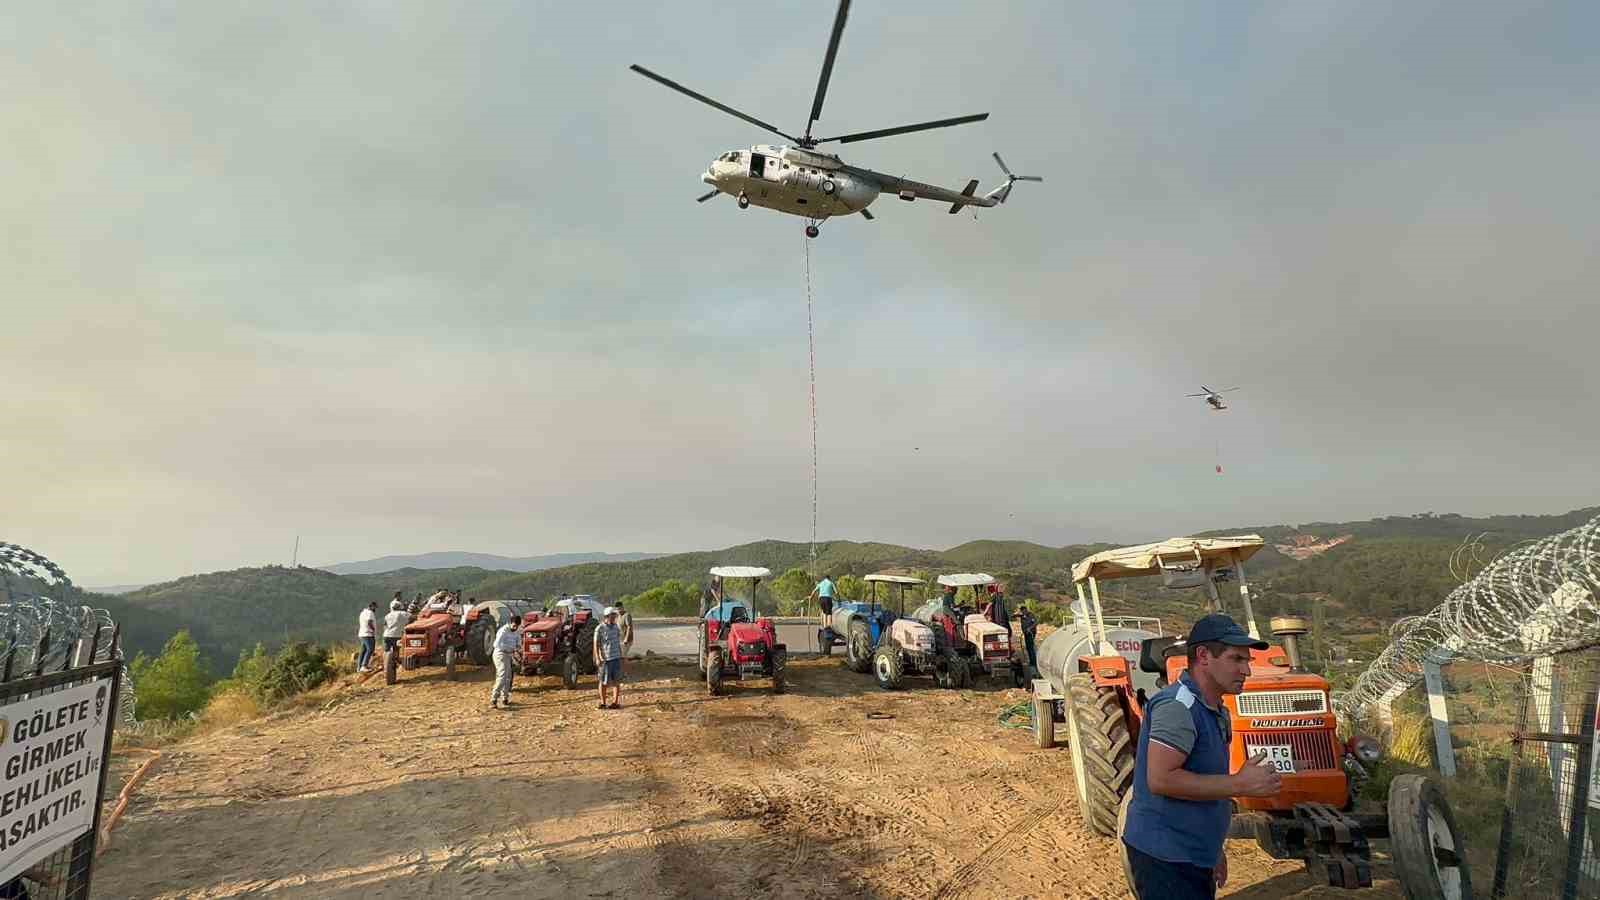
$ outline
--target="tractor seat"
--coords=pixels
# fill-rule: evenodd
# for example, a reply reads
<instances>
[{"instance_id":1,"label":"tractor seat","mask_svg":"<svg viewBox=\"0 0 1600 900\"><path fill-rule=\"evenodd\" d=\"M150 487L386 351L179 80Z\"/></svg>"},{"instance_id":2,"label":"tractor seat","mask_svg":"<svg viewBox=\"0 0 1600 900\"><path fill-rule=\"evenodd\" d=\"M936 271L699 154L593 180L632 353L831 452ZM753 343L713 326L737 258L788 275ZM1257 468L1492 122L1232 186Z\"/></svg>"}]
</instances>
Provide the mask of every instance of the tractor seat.
<instances>
[{"instance_id":1,"label":"tractor seat","mask_svg":"<svg viewBox=\"0 0 1600 900\"><path fill-rule=\"evenodd\" d=\"M1169 636L1149 638L1141 642L1139 665L1140 671L1160 675L1165 673L1165 661L1168 650L1180 640L1180 636Z\"/></svg>"}]
</instances>

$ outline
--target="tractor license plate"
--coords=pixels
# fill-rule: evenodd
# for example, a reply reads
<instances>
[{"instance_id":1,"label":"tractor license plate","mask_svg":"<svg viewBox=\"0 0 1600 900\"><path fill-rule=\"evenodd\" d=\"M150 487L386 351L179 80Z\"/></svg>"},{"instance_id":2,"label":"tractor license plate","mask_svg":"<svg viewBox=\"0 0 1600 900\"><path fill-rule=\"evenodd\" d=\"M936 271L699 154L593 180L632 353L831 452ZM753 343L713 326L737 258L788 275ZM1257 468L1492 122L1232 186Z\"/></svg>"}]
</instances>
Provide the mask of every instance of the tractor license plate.
<instances>
[{"instance_id":1,"label":"tractor license plate","mask_svg":"<svg viewBox=\"0 0 1600 900\"><path fill-rule=\"evenodd\" d=\"M1266 763L1280 773L1292 773L1296 771L1291 747L1287 745L1261 745L1252 749L1266 753Z\"/></svg>"}]
</instances>

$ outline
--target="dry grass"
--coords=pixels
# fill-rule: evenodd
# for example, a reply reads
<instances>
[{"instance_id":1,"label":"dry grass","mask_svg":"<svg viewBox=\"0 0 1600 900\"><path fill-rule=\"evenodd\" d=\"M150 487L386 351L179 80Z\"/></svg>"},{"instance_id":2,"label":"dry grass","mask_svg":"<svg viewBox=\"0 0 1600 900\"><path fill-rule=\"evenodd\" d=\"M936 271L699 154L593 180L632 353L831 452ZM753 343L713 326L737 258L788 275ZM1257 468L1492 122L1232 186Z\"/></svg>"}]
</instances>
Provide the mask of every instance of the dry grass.
<instances>
[{"instance_id":1,"label":"dry grass","mask_svg":"<svg viewBox=\"0 0 1600 900\"><path fill-rule=\"evenodd\" d=\"M203 734L252 720L259 717L263 711L257 700L244 691L230 690L213 696L202 711L194 730L194 734Z\"/></svg>"}]
</instances>

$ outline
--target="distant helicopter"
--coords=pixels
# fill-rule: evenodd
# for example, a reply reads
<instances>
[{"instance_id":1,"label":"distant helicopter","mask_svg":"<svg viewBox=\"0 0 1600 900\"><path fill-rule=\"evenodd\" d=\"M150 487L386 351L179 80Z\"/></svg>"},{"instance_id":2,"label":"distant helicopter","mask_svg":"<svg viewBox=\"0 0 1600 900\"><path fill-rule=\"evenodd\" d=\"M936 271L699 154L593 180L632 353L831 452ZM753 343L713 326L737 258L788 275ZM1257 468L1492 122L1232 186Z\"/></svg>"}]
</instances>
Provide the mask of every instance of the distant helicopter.
<instances>
[{"instance_id":1,"label":"distant helicopter","mask_svg":"<svg viewBox=\"0 0 1600 900\"><path fill-rule=\"evenodd\" d=\"M721 154L700 177L714 189L696 199L702 203L722 193L735 196L739 209L747 209L752 204L809 219L805 232L810 239L819 236L818 222L837 216L859 213L869 221L874 218L867 208L882 192L892 192L905 202L926 199L952 204L948 213L958 213L964 206L991 207L1004 203L1016 181L1043 181L1042 177L1014 175L997 154L993 154L1007 181L984 195L974 196L979 182L973 178L961 192L845 164L838 156L815 152L816 145L835 141L847 143L986 120L988 112L825 138L812 137L812 127L819 119L851 1L840 0L804 135L794 136L635 64L630 69L667 87L789 140L792 146L758 145Z\"/></svg>"},{"instance_id":2,"label":"distant helicopter","mask_svg":"<svg viewBox=\"0 0 1600 900\"><path fill-rule=\"evenodd\" d=\"M1215 410L1224 410L1228 408L1220 395L1229 392L1237 391L1239 387L1234 387L1215 392L1202 384L1202 393L1192 393L1184 396L1191 397L1203 397L1208 404Z\"/></svg>"}]
</instances>

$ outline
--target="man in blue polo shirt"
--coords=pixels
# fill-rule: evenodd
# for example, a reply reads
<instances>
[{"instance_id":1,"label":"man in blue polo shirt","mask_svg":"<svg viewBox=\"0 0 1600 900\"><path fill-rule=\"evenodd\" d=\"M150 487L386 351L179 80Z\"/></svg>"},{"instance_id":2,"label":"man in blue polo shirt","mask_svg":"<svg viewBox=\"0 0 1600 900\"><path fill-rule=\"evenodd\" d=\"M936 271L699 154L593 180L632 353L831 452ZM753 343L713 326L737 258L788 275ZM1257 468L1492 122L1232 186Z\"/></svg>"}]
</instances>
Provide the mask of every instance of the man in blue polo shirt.
<instances>
[{"instance_id":1,"label":"man in blue polo shirt","mask_svg":"<svg viewBox=\"0 0 1600 900\"><path fill-rule=\"evenodd\" d=\"M1132 797L1123 834L1136 894L1142 900L1214 899L1216 889L1227 881L1227 861L1223 850L1231 816L1231 798L1238 796L1263 797L1277 794L1280 784L1278 772L1264 765L1264 755L1250 757L1237 773L1230 774L1231 723L1221 697L1239 693L1250 672L1250 649L1267 649L1266 642L1252 638L1226 614L1209 614L1195 623L1186 639L1187 669L1178 680L1148 700L1138 743Z\"/></svg>"}]
</instances>

